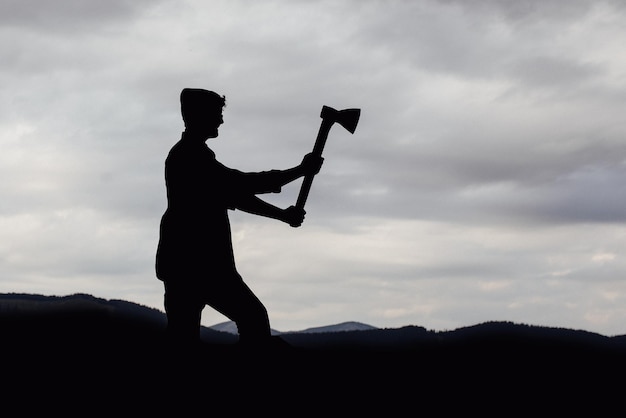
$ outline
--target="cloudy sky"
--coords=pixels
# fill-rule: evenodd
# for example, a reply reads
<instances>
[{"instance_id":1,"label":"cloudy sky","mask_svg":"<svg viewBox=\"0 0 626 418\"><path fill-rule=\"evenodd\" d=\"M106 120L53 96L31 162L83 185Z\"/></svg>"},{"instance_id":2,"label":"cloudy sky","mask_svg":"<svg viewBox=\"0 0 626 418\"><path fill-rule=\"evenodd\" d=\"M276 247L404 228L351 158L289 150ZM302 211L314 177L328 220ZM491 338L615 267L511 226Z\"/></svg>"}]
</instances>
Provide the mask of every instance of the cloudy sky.
<instances>
[{"instance_id":1,"label":"cloudy sky","mask_svg":"<svg viewBox=\"0 0 626 418\"><path fill-rule=\"evenodd\" d=\"M273 328L285 331L355 320L380 327L418 325L438 331L494 320L582 329L609 335L626 334L626 55L626 10L622 2L565 0L271 1L160 1L0 0L0 228L0 291L58 295L89 293L98 297L122 299L161 309L163 288L153 269L160 217L166 208L163 161L182 131L178 97L182 87L203 87L225 94L228 102L219 138L208 143L224 164L247 171L292 167L312 148L320 123L321 106L361 108L361 120L354 135L335 125L324 150L325 162L307 200L305 224L299 228L236 211L230 214L238 269L268 309ZM294 203L300 184L295 182L267 200L284 208ZM208 307L202 317L206 326L227 320Z\"/></svg>"}]
</instances>

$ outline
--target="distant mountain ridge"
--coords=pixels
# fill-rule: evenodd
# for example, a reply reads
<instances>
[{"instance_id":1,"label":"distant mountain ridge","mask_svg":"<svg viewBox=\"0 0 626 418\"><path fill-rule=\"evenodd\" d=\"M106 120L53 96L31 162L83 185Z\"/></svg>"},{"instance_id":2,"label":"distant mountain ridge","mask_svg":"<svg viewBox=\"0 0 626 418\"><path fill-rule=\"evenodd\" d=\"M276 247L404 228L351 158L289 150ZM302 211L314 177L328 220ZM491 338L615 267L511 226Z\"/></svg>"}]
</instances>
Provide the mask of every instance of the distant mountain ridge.
<instances>
[{"instance_id":1,"label":"distant mountain ridge","mask_svg":"<svg viewBox=\"0 0 626 418\"><path fill-rule=\"evenodd\" d=\"M571 345L626 348L626 335L609 337L587 331L545 327L494 321L447 331L430 331L421 326L409 325L398 328L379 328L359 322L349 321L341 323L286 332L273 330L273 335L280 335L282 339L297 347L321 348L328 347L337 348L389 350L412 349L419 347L442 347L454 344L513 344L510 342L567 344ZM95 336L102 334L101 338L117 331L113 324L118 328L131 328L135 331L128 331L130 336L151 333L162 333L166 325L166 316L162 311L132 302L114 299L109 300L81 293L64 296L49 296L19 293L0 294L0 320L9 325L17 321L28 322L29 326L37 326L40 333L50 333L49 324L59 327L61 322L67 322L66 328L77 327L84 333ZM237 330L232 320L208 327L203 326L201 332L202 339L208 343L229 344L237 341Z\"/></svg>"},{"instance_id":2,"label":"distant mountain ridge","mask_svg":"<svg viewBox=\"0 0 626 418\"><path fill-rule=\"evenodd\" d=\"M374 330L378 328L371 325L359 322L353 321L349 321L331 325L323 326L307 328L303 330L295 332L304 333L316 333L339 332L344 332L361 331Z\"/></svg>"},{"instance_id":3,"label":"distant mountain ridge","mask_svg":"<svg viewBox=\"0 0 626 418\"><path fill-rule=\"evenodd\" d=\"M377 327L359 322L353 321L347 321L338 324L307 328L302 330L294 331L280 331L272 329L272 335L279 335L295 333L306 333L310 334L321 333L346 332L371 330L378 329ZM219 332L227 332L233 334L238 334L237 325L232 321L226 321L208 327Z\"/></svg>"}]
</instances>

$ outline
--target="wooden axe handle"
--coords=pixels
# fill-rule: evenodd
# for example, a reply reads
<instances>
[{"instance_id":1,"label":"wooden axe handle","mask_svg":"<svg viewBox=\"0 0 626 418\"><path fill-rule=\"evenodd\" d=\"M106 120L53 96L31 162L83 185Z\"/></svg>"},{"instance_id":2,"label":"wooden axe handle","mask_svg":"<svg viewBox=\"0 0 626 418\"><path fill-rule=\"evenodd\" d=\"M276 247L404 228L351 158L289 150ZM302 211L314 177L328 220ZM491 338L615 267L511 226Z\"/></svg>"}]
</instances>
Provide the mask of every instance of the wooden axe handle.
<instances>
[{"instance_id":1,"label":"wooden axe handle","mask_svg":"<svg viewBox=\"0 0 626 418\"><path fill-rule=\"evenodd\" d=\"M331 118L327 118L322 120L312 152L315 155L321 156L330 130L335 121ZM315 175L308 175L304 177L295 207L303 209L310 191L314 176Z\"/></svg>"}]
</instances>

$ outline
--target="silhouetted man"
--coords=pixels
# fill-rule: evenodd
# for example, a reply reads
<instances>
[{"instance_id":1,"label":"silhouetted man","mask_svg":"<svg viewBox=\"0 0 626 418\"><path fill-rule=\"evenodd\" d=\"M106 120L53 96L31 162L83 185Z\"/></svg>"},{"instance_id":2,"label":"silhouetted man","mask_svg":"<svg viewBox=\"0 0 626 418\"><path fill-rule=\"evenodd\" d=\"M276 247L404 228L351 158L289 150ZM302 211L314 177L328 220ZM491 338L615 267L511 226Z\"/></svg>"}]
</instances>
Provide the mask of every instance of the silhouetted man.
<instances>
[{"instance_id":1,"label":"silhouetted man","mask_svg":"<svg viewBox=\"0 0 626 418\"><path fill-rule=\"evenodd\" d=\"M182 90L180 97L182 116L185 126L181 139L172 147L165 161L165 178L168 206L162 217L156 259L156 275L164 283L165 291L164 304L168 322L167 331L173 341L194 344L199 341L201 313L206 304L237 323L240 344L263 345L270 341L270 326L266 308L245 283L236 268L232 244L228 210L238 209L250 213L280 220L294 227L301 226L306 212L293 206L286 209L279 208L260 199L257 194L280 192L282 186L308 174L318 173L324 159L307 154L299 165L289 169L258 172L243 172L227 167L216 160L215 154L206 144L207 139L218 137L218 128L223 122L222 112L226 99L212 91L186 88Z\"/></svg>"}]
</instances>

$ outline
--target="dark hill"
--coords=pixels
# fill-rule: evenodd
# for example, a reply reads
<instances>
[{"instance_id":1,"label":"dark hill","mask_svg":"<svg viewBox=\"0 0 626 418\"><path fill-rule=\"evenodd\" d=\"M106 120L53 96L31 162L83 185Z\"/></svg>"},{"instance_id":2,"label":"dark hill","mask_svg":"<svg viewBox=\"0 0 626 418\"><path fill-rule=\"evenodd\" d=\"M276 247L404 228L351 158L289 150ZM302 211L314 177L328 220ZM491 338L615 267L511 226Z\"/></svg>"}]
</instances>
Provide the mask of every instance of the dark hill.
<instances>
[{"instance_id":1,"label":"dark hill","mask_svg":"<svg viewBox=\"0 0 626 418\"><path fill-rule=\"evenodd\" d=\"M18 294L0 294L0 331L4 364L2 376L4 400L17 403L24 412L61 412L67 416L88 411L123 415L174 412L181 417L201 406L209 416L217 411L233 413L256 406L273 415L303 415L376 415L393 416L434 411L445 416L467 412L503 416L532 413L537 417L570 413L599 415L626 412L622 381L626 371L626 346L623 337L609 337L584 331L498 322L491 322L444 332L429 331L419 326L322 333L284 333L280 336L294 348L262 352L245 352L235 348L236 335L203 329L203 346L196 351L181 353L169 350L163 340L165 321L163 312L126 301L101 299L83 294L59 297Z\"/></svg>"}]
</instances>

